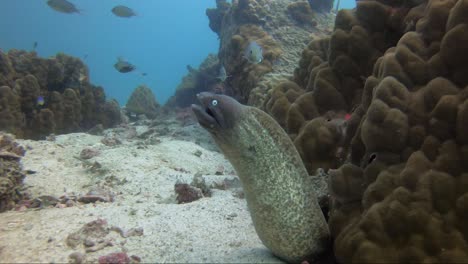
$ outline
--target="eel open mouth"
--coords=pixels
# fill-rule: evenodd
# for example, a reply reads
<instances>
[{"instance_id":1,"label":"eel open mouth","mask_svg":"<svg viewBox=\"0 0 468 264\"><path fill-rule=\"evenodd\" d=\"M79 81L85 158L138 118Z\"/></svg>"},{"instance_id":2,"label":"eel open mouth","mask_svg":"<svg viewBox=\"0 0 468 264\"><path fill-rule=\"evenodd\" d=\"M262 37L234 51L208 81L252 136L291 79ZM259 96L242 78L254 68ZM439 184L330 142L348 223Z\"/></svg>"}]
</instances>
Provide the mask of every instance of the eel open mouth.
<instances>
[{"instance_id":1,"label":"eel open mouth","mask_svg":"<svg viewBox=\"0 0 468 264\"><path fill-rule=\"evenodd\" d=\"M214 128L215 125L219 125L215 118L212 112L209 108L204 108L198 105L192 104L191 107L197 119L201 126L205 128L210 129Z\"/></svg>"},{"instance_id":2,"label":"eel open mouth","mask_svg":"<svg viewBox=\"0 0 468 264\"><path fill-rule=\"evenodd\" d=\"M207 129L212 129L220 125L218 120L217 119L215 114L210 107L206 107L207 99L204 95L204 93L201 93L196 95L201 104L201 106L193 104L191 106L192 110L201 126Z\"/></svg>"}]
</instances>

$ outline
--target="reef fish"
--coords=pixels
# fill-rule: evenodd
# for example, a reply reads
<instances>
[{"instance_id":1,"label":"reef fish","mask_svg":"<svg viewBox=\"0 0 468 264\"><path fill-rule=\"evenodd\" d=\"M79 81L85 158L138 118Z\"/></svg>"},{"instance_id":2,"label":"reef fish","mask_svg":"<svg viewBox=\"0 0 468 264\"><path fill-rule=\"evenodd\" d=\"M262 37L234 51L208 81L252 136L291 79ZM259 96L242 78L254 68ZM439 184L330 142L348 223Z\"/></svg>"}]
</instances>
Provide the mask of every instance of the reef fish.
<instances>
[{"instance_id":1,"label":"reef fish","mask_svg":"<svg viewBox=\"0 0 468 264\"><path fill-rule=\"evenodd\" d=\"M45 104L45 100L43 96L38 96L36 100L36 104L39 106L43 106Z\"/></svg>"},{"instance_id":2,"label":"reef fish","mask_svg":"<svg viewBox=\"0 0 468 264\"><path fill-rule=\"evenodd\" d=\"M119 57L117 62L114 64L114 68L121 73L126 73L131 72L136 69L136 67L130 63L126 61Z\"/></svg>"},{"instance_id":3,"label":"reef fish","mask_svg":"<svg viewBox=\"0 0 468 264\"><path fill-rule=\"evenodd\" d=\"M80 13L80 10L72 3L66 0L48 0L47 3L51 8L59 12L70 14L73 13Z\"/></svg>"},{"instance_id":4,"label":"reef fish","mask_svg":"<svg viewBox=\"0 0 468 264\"><path fill-rule=\"evenodd\" d=\"M197 95L201 105L192 105L192 109L200 125L208 131L225 156L231 163L239 176L252 220L256 231L263 244L278 257L290 263L299 263L305 260L310 261L316 260L330 245L330 234L327 223L316 198L312 184L312 178L308 173L299 154L289 136L273 118L258 108L243 105L228 96L204 92Z\"/></svg>"},{"instance_id":5,"label":"reef fish","mask_svg":"<svg viewBox=\"0 0 468 264\"><path fill-rule=\"evenodd\" d=\"M244 52L244 57L250 62L256 64L262 62L263 58L263 51L261 46L255 41L251 41L246 48Z\"/></svg>"},{"instance_id":6,"label":"reef fish","mask_svg":"<svg viewBox=\"0 0 468 264\"><path fill-rule=\"evenodd\" d=\"M113 14L114 14L117 16L127 18L134 16L136 16L136 14L131 8L121 5L117 5L119 6L116 6L111 10Z\"/></svg>"},{"instance_id":7,"label":"reef fish","mask_svg":"<svg viewBox=\"0 0 468 264\"><path fill-rule=\"evenodd\" d=\"M224 66L222 65L219 70L219 75L218 73L217 79L218 79L222 82L223 82L228 78L231 76L228 76Z\"/></svg>"}]
</instances>

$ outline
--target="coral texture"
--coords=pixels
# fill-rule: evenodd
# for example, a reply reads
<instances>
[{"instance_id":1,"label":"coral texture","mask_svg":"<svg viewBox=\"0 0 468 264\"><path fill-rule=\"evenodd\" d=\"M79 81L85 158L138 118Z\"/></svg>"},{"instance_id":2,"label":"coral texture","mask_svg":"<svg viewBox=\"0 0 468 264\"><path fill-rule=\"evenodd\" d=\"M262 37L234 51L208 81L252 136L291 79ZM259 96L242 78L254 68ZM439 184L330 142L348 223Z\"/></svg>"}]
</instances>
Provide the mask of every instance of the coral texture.
<instances>
[{"instance_id":1,"label":"coral texture","mask_svg":"<svg viewBox=\"0 0 468 264\"><path fill-rule=\"evenodd\" d=\"M201 64L197 69L192 68L191 66L187 66L188 71L187 75L183 77L182 82L178 86L176 90L175 95L171 97L165 105L165 107L179 107L184 108L196 103L197 102L196 95L197 93L213 89L219 81L217 79L218 74L220 66L217 57L213 54L209 54L205 60Z\"/></svg>"},{"instance_id":2,"label":"coral texture","mask_svg":"<svg viewBox=\"0 0 468 264\"><path fill-rule=\"evenodd\" d=\"M133 91L130 97L127 102L126 106L126 110L130 111L131 113L140 114L144 114L149 118L153 118L156 116L159 105L156 100L155 96L150 88L144 85L140 85Z\"/></svg>"},{"instance_id":3,"label":"coral texture","mask_svg":"<svg viewBox=\"0 0 468 264\"><path fill-rule=\"evenodd\" d=\"M88 71L85 65L78 59L59 53L54 57L46 59L38 58L34 52L19 51L12 49L7 54L0 51L0 126L2 130L13 133L17 136L27 138L42 138L52 133L65 133L87 129L99 124L109 127L120 122L120 111L117 102L113 101L106 102L103 88L94 86L89 83Z\"/></svg>"},{"instance_id":4,"label":"coral texture","mask_svg":"<svg viewBox=\"0 0 468 264\"><path fill-rule=\"evenodd\" d=\"M338 259L343 262L386 262L401 263L416 262L459 263L468 260L468 230L466 226L468 219L468 165L467 139L468 125L468 79L466 75L466 45L468 41L468 27L466 23L467 1L429 1L422 17L416 23L416 30L408 32L401 37L396 46L389 49L375 64L372 76L368 78L364 88L361 107L366 111L351 144L351 162L330 174L333 203L329 226L336 237L335 248Z\"/></svg>"},{"instance_id":5,"label":"coral texture","mask_svg":"<svg viewBox=\"0 0 468 264\"><path fill-rule=\"evenodd\" d=\"M314 15L307 3L303 1L279 0L274 1L260 0L241 0L233 1L229 9L223 1L218 1L217 9L208 9L207 13L210 20L211 27L218 35L220 39L220 47L218 55L220 65L224 66L229 77L223 84L231 91L231 95L241 102L259 106L263 103L265 91L270 89L272 84L279 78L288 79L304 46L313 37L322 35L326 31L327 25L331 25L331 16L320 14ZM258 63L250 63L245 57L246 48L254 41L263 49L263 60ZM315 27L317 22L325 25L323 30Z\"/></svg>"},{"instance_id":6,"label":"coral texture","mask_svg":"<svg viewBox=\"0 0 468 264\"><path fill-rule=\"evenodd\" d=\"M21 168L20 161L21 157L25 155L25 150L15 142L12 136L4 133L0 133L0 212L12 209L23 197L21 190L25 175Z\"/></svg>"},{"instance_id":7,"label":"coral texture","mask_svg":"<svg viewBox=\"0 0 468 264\"><path fill-rule=\"evenodd\" d=\"M468 5L467 0L397 1L367 1L358 1L356 10L342 10L337 14L334 30L330 38L312 41L303 52L292 81L284 81L272 86L262 105L285 129L293 140L310 174L319 168L329 169L331 205L329 224L333 236L336 259L342 263L422 263L427 262L446 263L463 262L468 259L468 205L468 113L468 69L467 65L468 29L466 16Z\"/></svg>"}]
</instances>

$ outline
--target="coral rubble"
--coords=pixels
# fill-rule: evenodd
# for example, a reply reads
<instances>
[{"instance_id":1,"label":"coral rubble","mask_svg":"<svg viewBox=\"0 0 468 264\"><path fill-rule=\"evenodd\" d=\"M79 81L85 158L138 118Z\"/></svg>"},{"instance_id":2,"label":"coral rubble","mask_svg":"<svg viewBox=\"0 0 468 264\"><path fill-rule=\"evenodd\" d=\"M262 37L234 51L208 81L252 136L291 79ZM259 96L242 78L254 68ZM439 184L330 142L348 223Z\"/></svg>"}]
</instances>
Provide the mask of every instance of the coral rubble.
<instances>
[{"instance_id":1,"label":"coral rubble","mask_svg":"<svg viewBox=\"0 0 468 264\"><path fill-rule=\"evenodd\" d=\"M21 158L25 155L25 150L15 142L12 136L4 133L0 133L0 212L2 212L14 208L17 203L24 198L21 190L25 176L20 163Z\"/></svg>"},{"instance_id":2,"label":"coral rubble","mask_svg":"<svg viewBox=\"0 0 468 264\"><path fill-rule=\"evenodd\" d=\"M98 124L110 127L120 122L120 111L117 101L106 101L103 88L90 84L88 70L80 60L60 53L54 57L46 59L37 57L35 52L28 52L13 49L6 53L0 51L0 129L13 133L18 137L29 138L42 138L52 133L66 133L88 129Z\"/></svg>"}]
</instances>

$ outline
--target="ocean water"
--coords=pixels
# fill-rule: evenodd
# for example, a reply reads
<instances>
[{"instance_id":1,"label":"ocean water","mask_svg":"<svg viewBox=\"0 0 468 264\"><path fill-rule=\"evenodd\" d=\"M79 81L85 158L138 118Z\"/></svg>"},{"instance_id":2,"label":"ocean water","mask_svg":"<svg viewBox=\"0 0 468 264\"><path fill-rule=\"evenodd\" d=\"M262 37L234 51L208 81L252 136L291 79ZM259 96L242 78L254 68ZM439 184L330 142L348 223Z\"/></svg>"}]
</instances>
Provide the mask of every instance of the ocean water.
<instances>
[{"instance_id":1,"label":"ocean water","mask_svg":"<svg viewBox=\"0 0 468 264\"><path fill-rule=\"evenodd\" d=\"M355 7L356 7L356 0L340 0L342 1L335 0L334 3L335 10L337 7L339 10L342 9L351 9Z\"/></svg>"},{"instance_id":2,"label":"ocean water","mask_svg":"<svg viewBox=\"0 0 468 264\"><path fill-rule=\"evenodd\" d=\"M152 89L159 103L164 103L174 92L181 79L187 72L187 65L198 66L208 54L217 52L219 44L216 34L209 29L205 9L216 5L214 0L133 0L111 1L89 0L70 1L81 10L81 14L66 14L55 11L48 6L46 0L3 0L0 9L0 31L2 35L0 42L0 48L5 51L13 48L18 49L32 50L34 42L38 43L36 50L39 56L44 57L52 56L59 52L81 58L90 70L90 82L104 87L107 97L117 99L120 104L124 105L132 91L140 84L145 84ZM116 5L125 5L130 7L138 14L135 18L119 18L110 11ZM118 72L113 66L119 56L136 66L136 71L124 74ZM143 72L148 74L142 77Z\"/></svg>"}]
</instances>

